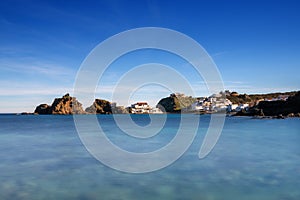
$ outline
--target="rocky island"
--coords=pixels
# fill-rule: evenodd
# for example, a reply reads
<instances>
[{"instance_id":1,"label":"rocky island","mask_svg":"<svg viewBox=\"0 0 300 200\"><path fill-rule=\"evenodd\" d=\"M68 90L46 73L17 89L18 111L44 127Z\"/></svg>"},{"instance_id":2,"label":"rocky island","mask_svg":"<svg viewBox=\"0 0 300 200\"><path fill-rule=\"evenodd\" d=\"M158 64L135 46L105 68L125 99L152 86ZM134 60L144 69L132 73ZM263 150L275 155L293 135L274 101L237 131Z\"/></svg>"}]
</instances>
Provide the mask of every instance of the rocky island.
<instances>
[{"instance_id":1,"label":"rocky island","mask_svg":"<svg viewBox=\"0 0 300 200\"><path fill-rule=\"evenodd\" d=\"M95 99L95 100L92 105L88 107L84 110L81 103L75 98L77 97L71 97L68 92L67 94L66 94L60 98L55 98L52 104L52 105L45 104L41 104L37 106L34 112L34 114L46 115L47 114L62 115L83 114L119 114L128 113L126 109L125 109L121 106L115 106L110 102L106 100L100 99Z\"/></svg>"},{"instance_id":2,"label":"rocky island","mask_svg":"<svg viewBox=\"0 0 300 200\"><path fill-rule=\"evenodd\" d=\"M95 99L94 103L89 107L84 110L88 113L95 114L112 114L112 107L110 102L106 100L99 99Z\"/></svg>"},{"instance_id":3,"label":"rocky island","mask_svg":"<svg viewBox=\"0 0 300 200\"><path fill-rule=\"evenodd\" d=\"M179 113L187 111L190 106L196 101L196 100L197 99L190 96L185 96L184 94L176 93L171 93L169 97L163 98L158 102L157 107L161 109L163 111L169 113Z\"/></svg>"},{"instance_id":4,"label":"rocky island","mask_svg":"<svg viewBox=\"0 0 300 200\"><path fill-rule=\"evenodd\" d=\"M71 97L68 93L61 98L55 98L51 106L46 104L41 104L38 106L36 108L34 112L36 114L59 114L63 115L78 114L84 114L85 112L82 107L82 105L75 97Z\"/></svg>"}]
</instances>

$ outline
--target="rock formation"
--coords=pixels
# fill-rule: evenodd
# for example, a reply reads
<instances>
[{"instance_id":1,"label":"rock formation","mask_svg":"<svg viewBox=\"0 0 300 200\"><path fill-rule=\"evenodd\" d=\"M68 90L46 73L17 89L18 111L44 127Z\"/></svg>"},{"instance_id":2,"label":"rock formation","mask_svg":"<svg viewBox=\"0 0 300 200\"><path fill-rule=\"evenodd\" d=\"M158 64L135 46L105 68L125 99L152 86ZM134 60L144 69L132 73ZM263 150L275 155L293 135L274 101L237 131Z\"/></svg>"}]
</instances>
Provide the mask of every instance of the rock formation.
<instances>
[{"instance_id":1,"label":"rock formation","mask_svg":"<svg viewBox=\"0 0 300 200\"><path fill-rule=\"evenodd\" d=\"M193 98L190 96L186 96L182 94L171 94L170 96L162 99L158 102L157 107L160 109L165 112L172 113L178 113L182 111L182 109L189 107L195 100L195 98Z\"/></svg>"},{"instance_id":2,"label":"rock formation","mask_svg":"<svg viewBox=\"0 0 300 200\"><path fill-rule=\"evenodd\" d=\"M89 107L84 110L88 113L95 114L112 114L112 110L111 103L108 101L100 99L95 99L94 103Z\"/></svg>"},{"instance_id":3,"label":"rock formation","mask_svg":"<svg viewBox=\"0 0 300 200\"><path fill-rule=\"evenodd\" d=\"M112 109L111 103L108 101L100 99L95 99L94 103L89 107L84 110L86 111L83 110L82 105L79 101L77 101L75 97L71 97L68 93L61 98L55 98L51 106L46 104L41 104L37 106L34 112L34 114L59 114L63 115L78 114L113 114L111 113L118 114L126 114L129 112L124 107L120 106L114 106Z\"/></svg>"},{"instance_id":4,"label":"rock formation","mask_svg":"<svg viewBox=\"0 0 300 200\"><path fill-rule=\"evenodd\" d=\"M300 90L298 93L293 96L291 96L285 101L264 101L260 102L257 106L258 109L262 109L265 115L269 116L280 115L286 116L293 113L300 113Z\"/></svg>"},{"instance_id":5,"label":"rock formation","mask_svg":"<svg viewBox=\"0 0 300 200\"><path fill-rule=\"evenodd\" d=\"M112 113L115 114L129 114L129 110L122 106L115 106L117 107L112 107Z\"/></svg>"},{"instance_id":6,"label":"rock formation","mask_svg":"<svg viewBox=\"0 0 300 200\"><path fill-rule=\"evenodd\" d=\"M51 106L50 106L46 104L39 104L41 105L37 106L34 112L36 114L50 114L50 112Z\"/></svg>"},{"instance_id":7,"label":"rock formation","mask_svg":"<svg viewBox=\"0 0 300 200\"><path fill-rule=\"evenodd\" d=\"M175 94L171 94L170 96L162 99L158 102L157 107L166 112L172 113L176 113L181 111L181 107L178 99Z\"/></svg>"},{"instance_id":8,"label":"rock formation","mask_svg":"<svg viewBox=\"0 0 300 200\"><path fill-rule=\"evenodd\" d=\"M285 101L281 100L275 101L261 101L256 105L252 107L250 107L247 111L243 110L237 113L236 115L241 116L280 116L278 117L285 116L298 116L298 113L300 113L300 91L298 91L295 95L291 96Z\"/></svg>"},{"instance_id":9,"label":"rock formation","mask_svg":"<svg viewBox=\"0 0 300 200\"><path fill-rule=\"evenodd\" d=\"M233 104L244 104L246 103L254 105L255 104L263 99L263 100L268 99L273 100L271 99L277 98L280 96L284 96L288 97L289 96L294 96L297 92L295 91L291 91L293 92L286 92L282 93L276 92L278 93L259 94L239 94L236 92L227 92L226 94L226 98L230 100Z\"/></svg>"},{"instance_id":10,"label":"rock formation","mask_svg":"<svg viewBox=\"0 0 300 200\"><path fill-rule=\"evenodd\" d=\"M53 114L83 114L84 112L81 103L77 101L75 97L71 97L68 93L61 98L56 98L52 104L51 106L50 113Z\"/></svg>"},{"instance_id":11,"label":"rock formation","mask_svg":"<svg viewBox=\"0 0 300 200\"><path fill-rule=\"evenodd\" d=\"M85 113L80 102L77 101L75 97L71 97L68 93L61 98L56 98L52 104L51 106L50 106L46 104L42 104L36 107L35 111L33 112L36 114L60 114L64 115L73 114L83 114Z\"/></svg>"}]
</instances>

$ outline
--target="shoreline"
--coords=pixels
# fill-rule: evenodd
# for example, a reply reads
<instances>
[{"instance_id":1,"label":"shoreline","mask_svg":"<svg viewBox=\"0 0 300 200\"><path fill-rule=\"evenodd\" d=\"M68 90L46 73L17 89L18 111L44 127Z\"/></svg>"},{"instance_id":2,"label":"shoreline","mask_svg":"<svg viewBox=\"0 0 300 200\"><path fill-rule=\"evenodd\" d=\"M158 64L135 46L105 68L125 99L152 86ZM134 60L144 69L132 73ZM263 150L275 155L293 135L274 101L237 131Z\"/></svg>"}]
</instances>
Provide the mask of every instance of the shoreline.
<instances>
[{"instance_id":1,"label":"shoreline","mask_svg":"<svg viewBox=\"0 0 300 200\"><path fill-rule=\"evenodd\" d=\"M226 118L240 118L261 119L281 119L296 118L300 118L300 116L294 115L296 116L285 116L281 115L267 116L260 116L234 115L237 113L218 113L214 112L210 113L194 113L191 112L187 113L159 113L161 114L153 113L138 113L140 114L132 113L112 114L99 114L95 113L75 114L43 114L42 116L65 116L82 115L94 115L98 116L103 115L139 115L143 116L148 115L202 115L206 116L213 115L224 114ZM32 113L0 113L0 116L41 116L40 114Z\"/></svg>"},{"instance_id":2,"label":"shoreline","mask_svg":"<svg viewBox=\"0 0 300 200\"><path fill-rule=\"evenodd\" d=\"M83 104L78 101L76 97L72 97L67 93L59 98L55 98L52 104L50 105L44 103L37 106L34 112L8 113L0 113L3 115L82 115L99 114L103 115L118 114L132 114L141 115L145 114L149 115L166 114L191 114L200 115L223 114L230 117L245 116L257 119L279 119L300 117L300 91L296 91L283 93L274 93L259 95L255 95L239 94L235 92L225 91L218 94L214 94L208 97L195 97L189 96L179 93L173 93L168 97L163 98L157 103L156 107L150 107L146 101L138 102L127 107L123 106L117 106L117 102L112 102L102 99L95 99L92 105L84 109Z\"/></svg>"}]
</instances>

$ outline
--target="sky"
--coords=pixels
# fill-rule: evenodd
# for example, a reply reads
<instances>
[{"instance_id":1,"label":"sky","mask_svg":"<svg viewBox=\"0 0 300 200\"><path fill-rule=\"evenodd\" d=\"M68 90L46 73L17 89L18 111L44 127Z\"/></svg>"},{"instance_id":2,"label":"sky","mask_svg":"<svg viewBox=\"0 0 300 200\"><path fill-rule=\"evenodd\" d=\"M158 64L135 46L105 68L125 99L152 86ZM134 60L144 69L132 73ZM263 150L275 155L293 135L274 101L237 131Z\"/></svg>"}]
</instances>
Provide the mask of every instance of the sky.
<instances>
[{"instance_id":1,"label":"sky","mask_svg":"<svg viewBox=\"0 0 300 200\"><path fill-rule=\"evenodd\" d=\"M184 1L164 0L118 1L114 0L96 1L87 0L83 1L69 1L19 0L0 1L0 113L21 112L33 112L36 106L42 103L51 104L55 97L60 97L66 93L72 94L77 74L83 61L96 46L105 40L121 32L135 28L148 27L159 27L171 29L182 33L194 39L204 48L214 61L223 79L225 89L242 93L271 93L269 92L300 90L300 38L300 1L278 0L243 1L191 0ZM156 50L147 49L127 54L119 58L108 68L100 82L95 94L96 98L112 100L111 92L120 78L131 69L144 63L160 63L170 65L186 78L194 89L196 96L208 96L206 86L201 76L198 76L192 66L186 67L187 63L175 55ZM159 99L167 96L172 92L186 92L184 91L172 91L168 88L158 85L138 86L136 90L132 92L130 99L115 99L119 105L127 106L136 101L148 101L151 105L155 105ZM77 99L87 106L84 99Z\"/></svg>"}]
</instances>

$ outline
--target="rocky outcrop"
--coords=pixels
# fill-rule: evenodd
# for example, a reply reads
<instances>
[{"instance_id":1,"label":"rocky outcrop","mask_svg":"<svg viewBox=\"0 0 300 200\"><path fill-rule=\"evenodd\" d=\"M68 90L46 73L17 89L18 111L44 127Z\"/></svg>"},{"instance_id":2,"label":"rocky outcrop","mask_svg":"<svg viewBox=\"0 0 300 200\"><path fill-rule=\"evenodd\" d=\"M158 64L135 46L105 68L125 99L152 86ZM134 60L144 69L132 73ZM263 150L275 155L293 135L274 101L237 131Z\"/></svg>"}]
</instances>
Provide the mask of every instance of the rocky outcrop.
<instances>
[{"instance_id":1,"label":"rocky outcrop","mask_svg":"<svg viewBox=\"0 0 300 200\"><path fill-rule=\"evenodd\" d=\"M177 113L181 111L181 107L178 99L175 94L171 94L170 96L162 99L158 102L157 107L162 110L169 113Z\"/></svg>"},{"instance_id":2,"label":"rocky outcrop","mask_svg":"<svg viewBox=\"0 0 300 200\"><path fill-rule=\"evenodd\" d=\"M77 101L75 97L71 97L68 93L61 98L56 98L53 102L51 106L50 106L46 104L42 104L36 107L35 111L33 112L36 114L59 114L63 115L76 114L83 114L85 113L82 107L82 104L78 101Z\"/></svg>"},{"instance_id":3,"label":"rocky outcrop","mask_svg":"<svg viewBox=\"0 0 300 200\"><path fill-rule=\"evenodd\" d=\"M115 106L117 107L112 107L112 113L115 114L129 114L129 109L124 108L126 107L120 106Z\"/></svg>"},{"instance_id":4,"label":"rocky outcrop","mask_svg":"<svg viewBox=\"0 0 300 200\"><path fill-rule=\"evenodd\" d=\"M84 112L83 108L81 103L77 101L75 97L71 97L68 93L61 98L56 98L52 104L51 106L50 113L51 114L83 114Z\"/></svg>"},{"instance_id":5,"label":"rocky outcrop","mask_svg":"<svg viewBox=\"0 0 300 200\"><path fill-rule=\"evenodd\" d=\"M36 114L50 114L50 112L51 106L50 106L46 104L39 104L41 105L37 106L34 112Z\"/></svg>"},{"instance_id":6,"label":"rocky outcrop","mask_svg":"<svg viewBox=\"0 0 300 200\"><path fill-rule=\"evenodd\" d=\"M259 101L263 100L267 100L267 99L271 100L280 96L284 96L288 97L289 96L293 96L297 93L296 91L280 93L279 92L275 93L261 94L239 94L236 92L231 92L231 94L228 90L226 93L226 98L232 102L234 104L244 104L246 103L254 105L258 103Z\"/></svg>"},{"instance_id":7,"label":"rocky outcrop","mask_svg":"<svg viewBox=\"0 0 300 200\"><path fill-rule=\"evenodd\" d=\"M83 110L82 105L75 97L71 97L68 93L61 98L55 98L51 106L46 104L41 104L37 106L34 112L34 114L54 114L61 115L82 114L113 114L111 113L118 114L123 114L128 113L128 110L121 106L115 106L113 109L110 102L105 100L99 99L95 99L94 103L89 107L84 110L86 111Z\"/></svg>"},{"instance_id":8,"label":"rocky outcrop","mask_svg":"<svg viewBox=\"0 0 300 200\"><path fill-rule=\"evenodd\" d=\"M85 109L86 112L92 114L112 114L112 110L111 103L109 101L100 99L95 99L94 103L89 107Z\"/></svg>"},{"instance_id":9,"label":"rocky outcrop","mask_svg":"<svg viewBox=\"0 0 300 200\"><path fill-rule=\"evenodd\" d=\"M251 107L247 110L243 110L235 114L238 116L275 116L279 118L286 116L292 117L293 116L298 116L298 113L300 113L300 91L298 91L295 95L291 96L285 101L282 100L278 101L262 101L258 103L258 105Z\"/></svg>"},{"instance_id":10,"label":"rocky outcrop","mask_svg":"<svg viewBox=\"0 0 300 200\"><path fill-rule=\"evenodd\" d=\"M249 95L245 94L239 94L235 92L230 93L232 94L226 96L226 98L230 100L231 102L235 104L246 103L251 103L253 101Z\"/></svg>"},{"instance_id":11,"label":"rocky outcrop","mask_svg":"<svg viewBox=\"0 0 300 200\"><path fill-rule=\"evenodd\" d=\"M172 94L168 97L162 99L158 102L157 107L161 110L168 113L175 113L184 112L184 109L188 108L195 100L196 99L190 96L184 96L186 95L175 93L177 94Z\"/></svg>"},{"instance_id":12,"label":"rocky outcrop","mask_svg":"<svg viewBox=\"0 0 300 200\"><path fill-rule=\"evenodd\" d=\"M269 116L280 115L286 116L292 113L300 113L300 90L298 93L293 96L291 96L285 101L263 101L261 102L257 105L258 109L262 109L265 115Z\"/></svg>"}]
</instances>

